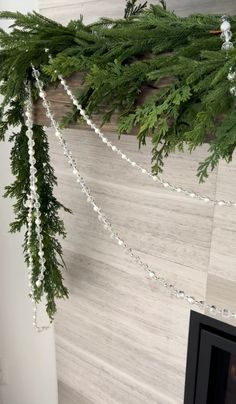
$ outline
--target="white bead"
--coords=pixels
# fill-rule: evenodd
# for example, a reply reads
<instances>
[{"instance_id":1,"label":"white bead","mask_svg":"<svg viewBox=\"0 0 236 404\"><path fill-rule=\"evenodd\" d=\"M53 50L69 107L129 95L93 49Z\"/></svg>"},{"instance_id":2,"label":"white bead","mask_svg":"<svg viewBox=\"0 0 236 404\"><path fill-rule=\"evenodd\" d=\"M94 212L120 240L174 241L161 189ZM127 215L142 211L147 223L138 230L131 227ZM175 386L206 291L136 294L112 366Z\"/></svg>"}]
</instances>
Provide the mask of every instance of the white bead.
<instances>
[{"instance_id":1,"label":"white bead","mask_svg":"<svg viewBox=\"0 0 236 404\"><path fill-rule=\"evenodd\" d=\"M236 72L229 72L227 77L229 81L234 81L236 77Z\"/></svg>"},{"instance_id":2,"label":"white bead","mask_svg":"<svg viewBox=\"0 0 236 404\"><path fill-rule=\"evenodd\" d=\"M137 163L133 162L131 163L133 167L136 167L136 164Z\"/></svg>"},{"instance_id":3,"label":"white bead","mask_svg":"<svg viewBox=\"0 0 236 404\"><path fill-rule=\"evenodd\" d=\"M167 188L169 187L169 183L165 182L164 181L163 185L166 189Z\"/></svg>"},{"instance_id":4,"label":"white bead","mask_svg":"<svg viewBox=\"0 0 236 404\"><path fill-rule=\"evenodd\" d=\"M193 304L195 301L194 297L190 296L187 296L186 298L189 304Z\"/></svg>"},{"instance_id":5,"label":"white bead","mask_svg":"<svg viewBox=\"0 0 236 404\"><path fill-rule=\"evenodd\" d=\"M95 128L95 132L96 134L100 134L100 130L97 128Z\"/></svg>"},{"instance_id":6,"label":"white bead","mask_svg":"<svg viewBox=\"0 0 236 404\"><path fill-rule=\"evenodd\" d=\"M30 111L27 110L25 113L25 114L27 118L31 118L31 116L32 116Z\"/></svg>"},{"instance_id":7,"label":"white bead","mask_svg":"<svg viewBox=\"0 0 236 404\"><path fill-rule=\"evenodd\" d=\"M185 295L184 291L178 291L177 293L177 297L181 299L182 299L186 296Z\"/></svg>"},{"instance_id":8,"label":"white bead","mask_svg":"<svg viewBox=\"0 0 236 404\"><path fill-rule=\"evenodd\" d=\"M212 305L209 307L210 312L214 314L216 314L217 310L216 306Z\"/></svg>"},{"instance_id":9,"label":"white bead","mask_svg":"<svg viewBox=\"0 0 236 404\"><path fill-rule=\"evenodd\" d=\"M204 199L204 203L205 201L206 203L210 201L211 200L207 197L205 197Z\"/></svg>"},{"instance_id":10,"label":"white bead","mask_svg":"<svg viewBox=\"0 0 236 404\"><path fill-rule=\"evenodd\" d=\"M86 119L88 120L86 121L89 126L91 126L92 125L92 121L90 119Z\"/></svg>"},{"instance_id":11,"label":"white bead","mask_svg":"<svg viewBox=\"0 0 236 404\"><path fill-rule=\"evenodd\" d=\"M112 146L112 150L114 151L118 151L117 150L116 146Z\"/></svg>"},{"instance_id":12,"label":"white bead","mask_svg":"<svg viewBox=\"0 0 236 404\"><path fill-rule=\"evenodd\" d=\"M190 197L195 198L196 196L196 194L194 193L190 193Z\"/></svg>"},{"instance_id":13,"label":"white bead","mask_svg":"<svg viewBox=\"0 0 236 404\"><path fill-rule=\"evenodd\" d=\"M33 185L29 188L34 192L37 190L37 189L35 185Z\"/></svg>"},{"instance_id":14,"label":"white bead","mask_svg":"<svg viewBox=\"0 0 236 404\"><path fill-rule=\"evenodd\" d=\"M225 202L223 201L219 201L218 204L220 206L224 206L225 204Z\"/></svg>"},{"instance_id":15,"label":"white bead","mask_svg":"<svg viewBox=\"0 0 236 404\"><path fill-rule=\"evenodd\" d=\"M223 21L223 22L220 27L221 31L224 32L230 30L231 26L229 22L227 20Z\"/></svg>"},{"instance_id":16,"label":"white bead","mask_svg":"<svg viewBox=\"0 0 236 404\"><path fill-rule=\"evenodd\" d=\"M36 286L39 288L41 285L43 283L39 280L36 281Z\"/></svg>"},{"instance_id":17,"label":"white bead","mask_svg":"<svg viewBox=\"0 0 236 404\"><path fill-rule=\"evenodd\" d=\"M154 279L155 277L155 273L151 271L149 271L148 274L150 278Z\"/></svg>"},{"instance_id":18,"label":"white bead","mask_svg":"<svg viewBox=\"0 0 236 404\"><path fill-rule=\"evenodd\" d=\"M230 311L227 309L223 309L222 314L222 316L227 318L230 317Z\"/></svg>"},{"instance_id":19,"label":"white bead","mask_svg":"<svg viewBox=\"0 0 236 404\"><path fill-rule=\"evenodd\" d=\"M236 87L235 86L230 88L230 93L235 96L236 94Z\"/></svg>"},{"instance_id":20,"label":"white bead","mask_svg":"<svg viewBox=\"0 0 236 404\"><path fill-rule=\"evenodd\" d=\"M234 47L232 42L224 42L222 46L222 50L226 50L227 51L233 49L233 47Z\"/></svg>"},{"instance_id":21,"label":"white bead","mask_svg":"<svg viewBox=\"0 0 236 404\"><path fill-rule=\"evenodd\" d=\"M108 141L108 139L104 137L102 139L103 143L107 143Z\"/></svg>"},{"instance_id":22,"label":"white bead","mask_svg":"<svg viewBox=\"0 0 236 404\"><path fill-rule=\"evenodd\" d=\"M24 204L25 207L28 208L32 208L33 206L32 202L29 200L27 200Z\"/></svg>"},{"instance_id":23,"label":"white bead","mask_svg":"<svg viewBox=\"0 0 236 404\"><path fill-rule=\"evenodd\" d=\"M176 190L179 194L180 192L181 194L182 190L181 188L177 188Z\"/></svg>"},{"instance_id":24,"label":"white bead","mask_svg":"<svg viewBox=\"0 0 236 404\"><path fill-rule=\"evenodd\" d=\"M122 159L126 159L126 155L124 154L121 155Z\"/></svg>"}]
</instances>

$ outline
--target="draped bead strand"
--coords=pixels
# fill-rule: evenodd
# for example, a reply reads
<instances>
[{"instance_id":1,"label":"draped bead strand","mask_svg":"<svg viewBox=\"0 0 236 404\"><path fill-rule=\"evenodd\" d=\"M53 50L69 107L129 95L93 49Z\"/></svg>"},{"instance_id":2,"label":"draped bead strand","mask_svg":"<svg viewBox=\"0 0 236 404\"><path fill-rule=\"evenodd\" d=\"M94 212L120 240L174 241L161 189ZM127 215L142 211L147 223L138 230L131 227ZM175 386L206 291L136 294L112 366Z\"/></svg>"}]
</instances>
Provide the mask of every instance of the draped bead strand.
<instances>
[{"instance_id":1,"label":"draped bead strand","mask_svg":"<svg viewBox=\"0 0 236 404\"><path fill-rule=\"evenodd\" d=\"M40 201L37 184L37 172L34 146L36 145L33 136L33 110L30 85L26 85L27 98L25 104L26 111L25 112L25 123L27 128L26 135L28 139L28 149L30 172L30 192L27 197L27 201L25 202L25 206L28 210L27 223L27 245L28 267L28 271L30 294L33 305L33 327L39 332L46 330L49 326L38 326L37 321L38 311L36 302L34 297L35 293L33 282L33 267L34 263L31 246L32 234L32 228L35 223L35 227L38 245L38 256L40 268L40 273L35 283L36 288L41 287L44 278L45 266L45 262L43 246L43 241L41 221Z\"/></svg>"},{"instance_id":2,"label":"draped bead strand","mask_svg":"<svg viewBox=\"0 0 236 404\"><path fill-rule=\"evenodd\" d=\"M33 72L36 82L36 86L39 92L39 96L41 97L47 116L50 120L53 129L61 147L70 167L75 178L80 187L82 192L86 198L88 205L89 203L97 216L99 221L103 227L110 235L110 236L151 279L163 287L175 297L180 300L186 301L189 305L208 310L213 314L218 314L225 318L236 318L236 313L235 313L228 309L223 309L215 305L196 298L187 293L183 290L175 287L171 282L160 276L146 263L142 259L133 249L129 247L123 239L113 228L112 224L97 203L89 188L80 173L71 151L69 148L67 143L63 137L62 131L60 129L58 122L56 121L52 112L50 102L46 99L46 94L43 89L43 82L39 79L40 75L39 71L32 65Z\"/></svg>"}]
</instances>

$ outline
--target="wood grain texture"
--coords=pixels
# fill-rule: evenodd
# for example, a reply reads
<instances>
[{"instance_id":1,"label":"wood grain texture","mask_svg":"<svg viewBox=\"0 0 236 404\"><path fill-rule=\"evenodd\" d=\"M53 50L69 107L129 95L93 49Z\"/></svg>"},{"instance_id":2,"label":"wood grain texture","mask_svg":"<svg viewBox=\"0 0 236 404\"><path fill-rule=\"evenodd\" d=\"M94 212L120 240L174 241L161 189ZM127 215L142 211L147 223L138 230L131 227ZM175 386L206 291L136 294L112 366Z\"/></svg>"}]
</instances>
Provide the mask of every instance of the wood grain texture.
<instances>
[{"instance_id":1,"label":"wood grain texture","mask_svg":"<svg viewBox=\"0 0 236 404\"><path fill-rule=\"evenodd\" d=\"M235 300L236 284L236 209L225 209L221 210L220 207L215 207L213 221L213 229L211 245L209 271L208 269L207 290L207 294L206 295L209 301L215 302L224 307L236 308ZM236 171L236 162L235 158L229 166L225 162L221 162L219 166L217 180L217 188L216 192L217 198L231 200L235 200L235 191L234 182ZM235 321L230 321L226 319L224 320L235 324Z\"/></svg>"},{"instance_id":2,"label":"wood grain texture","mask_svg":"<svg viewBox=\"0 0 236 404\"><path fill-rule=\"evenodd\" d=\"M112 1L104 0L72 0L68 1L64 0L39 0L41 12L47 17L55 19L64 24L68 23L72 19L78 18L82 14L86 23L91 23L97 20L97 18L101 16L111 18L123 16L125 0ZM236 13L236 5L234 0L226 0L222 1L210 0L199 0L201 1L185 0L181 1L175 0L168 0L168 8L175 11L178 14L184 16L194 13L214 13L225 14ZM159 0L151 0L149 4L159 4Z\"/></svg>"},{"instance_id":3,"label":"wood grain texture","mask_svg":"<svg viewBox=\"0 0 236 404\"><path fill-rule=\"evenodd\" d=\"M182 404L183 400L189 309L184 302L179 302L155 285L141 271L106 234L73 179L63 155L50 131L51 154L59 180L57 194L64 203L73 209L73 215L63 215L69 235L63 243L68 271L64 278L70 290L70 300L59 303L59 309L56 321L56 341L60 404ZM218 208L167 191L132 169L105 147L93 133L83 130L67 129L65 133L70 146L74 153L82 173L90 186L99 204L128 243L156 270L193 295L235 309L236 277L235 273L236 209ZM228 166L223 163L210 177L206 184L199 186L196 179L197 163L206 157L207 147L203 146L191 155L177 153L168 160L164 174L167 180L189 189L220 198L225 195L230 199L236 200L234 183L236 163ZM61 0L41 0L41 13L65 23L83 13L87 22L96 20L98 16L122 16L124 1L109 2L104 0L71 1ZM236 5L234 0L219 2L215 0L201 1L186 0L182 1L170 0L168 6L184 16L193 12L236 13ZM115 133L107 133L108 137L132 158L146 167L150 167L151 144L149 140L146 148L138 151L136 138L124 135L119 142Z\"/></svg>"},{"instance_id":4,"label":"wood grain texture","mask_svg":"<svg viewBox=\"0 0 236 404\"><path fill-rule=\"evenodd\" d=\"M67 115L72 109L72 103L70 99L63 88L64 87L60 84L56 86L51 86L45 89L46 91L47 97L51 104L56 119L59 120L63 117ZM37 124L49 126L51 121L46 117L45 112L45 108L43 107L42 100L39 99L35 104L34 111L34 120ZM76 90L82 86L83 77L81 73L76 73L66 80L68 84L72 90ZM103 125L103 133L108 131L116 133L117 131L118 113L115 112L109 122ZM73 128L90 130L85 123L84 123L79 120L77 122L71 123L69 127ZM102 121L102 115L97 114L93 114L91 118L92 118L93 122L100 126ZM134 129L131 134L133 135L137 135L137 131L138 130ZM150 90L153 94L153 89Z\"/></svg>"},{"instance_id":5,"label":"wood grain texture","mask_svg":"<svg viewBox=\"0 0 236 404\"><path fill-rule=\"evenodd\" d=\"M56 334L59 386L65 386L60 390L61 402L66 401L71 388L72 399L87 403L181 403L183 395L185 362L189 309L184 303L178 302L156 286L145 275L104 232L79 189L71 185L71 174L55 141L50 136L52 155L60 183L58 194L65 204L72 208L74 215L65 216L68 236L64 243L65 259L68 266L66 281L70 289L71 296L68 302L60 302L56 325ZM213 207L169 192L128 167L108 149L104 147L96 136L86 131L66 130L66 137L74 152L82 173L89 183L98 201L116 228L126 240L153 268L193 294L204 298L210 250L213 213ZM181 185L186 184L191 189L199 190L195 175L198 160L206 154L206 148L184 157L178 154L167 162L166 177ZM149 168L151 142L139 153L135 137L122 137L119 143L115 134L109 134L109 139L116 143L135 160ZM203 191L215 196L216 171ZM188 178L184 178L183 173L188 169Z\"/></svg>"}]
</instances>

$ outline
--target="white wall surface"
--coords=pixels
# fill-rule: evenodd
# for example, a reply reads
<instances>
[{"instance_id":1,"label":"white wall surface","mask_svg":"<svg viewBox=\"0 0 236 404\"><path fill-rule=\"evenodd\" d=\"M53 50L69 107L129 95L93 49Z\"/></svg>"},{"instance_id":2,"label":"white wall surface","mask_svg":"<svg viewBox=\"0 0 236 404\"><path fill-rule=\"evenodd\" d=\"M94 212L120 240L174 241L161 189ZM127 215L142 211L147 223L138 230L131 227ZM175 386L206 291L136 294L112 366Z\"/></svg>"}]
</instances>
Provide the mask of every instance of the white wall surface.
<instances>
[{"instance_id":1,"label":"white wall surface","mask_svg":"<svg viewBox=\"0 0 236 404\"><path fill-rule=\"evenodd\" d=\"M47 333L37 334L32 327L32 307L28 295L28 286L27 273L22 251L23 234L12 235L8 233L10 222L13 218L12 207L12 201L0 198L0 321L0 357L6 361L8 368L8 384L0 387L0 404L58 404L54 341L54 332L52 327ZM10 148L8 143L0 143L0 194L3 194L4 186L12 182L9 164L9 156ZM6 10L26 12L37 8L37 0L25 0L21 2L14 0L0 0L0 10ZM0 26L6 30L8 23L0 20Z\"/></svg>"}]
</instances>

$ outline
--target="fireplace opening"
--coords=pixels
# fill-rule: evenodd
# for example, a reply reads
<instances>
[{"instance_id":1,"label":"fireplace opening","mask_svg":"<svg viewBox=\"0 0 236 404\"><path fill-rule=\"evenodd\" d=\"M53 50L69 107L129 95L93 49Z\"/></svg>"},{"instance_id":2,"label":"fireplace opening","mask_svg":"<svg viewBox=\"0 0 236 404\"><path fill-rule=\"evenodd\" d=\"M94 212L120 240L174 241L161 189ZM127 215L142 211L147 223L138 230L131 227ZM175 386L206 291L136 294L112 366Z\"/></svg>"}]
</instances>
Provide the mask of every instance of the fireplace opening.
<instances>
[{"instance_id":1,"label":"fireplace opening","mask_svg":"<svg viewBox=\"0 0 236 404\"><path fill-rule=\"evenodd\" d=\"M191 311L190 320L188 346L185 387L185 393L184 404L236 404L236 328L232 326L207 316Z\"/></svg>"}]
</instances>

